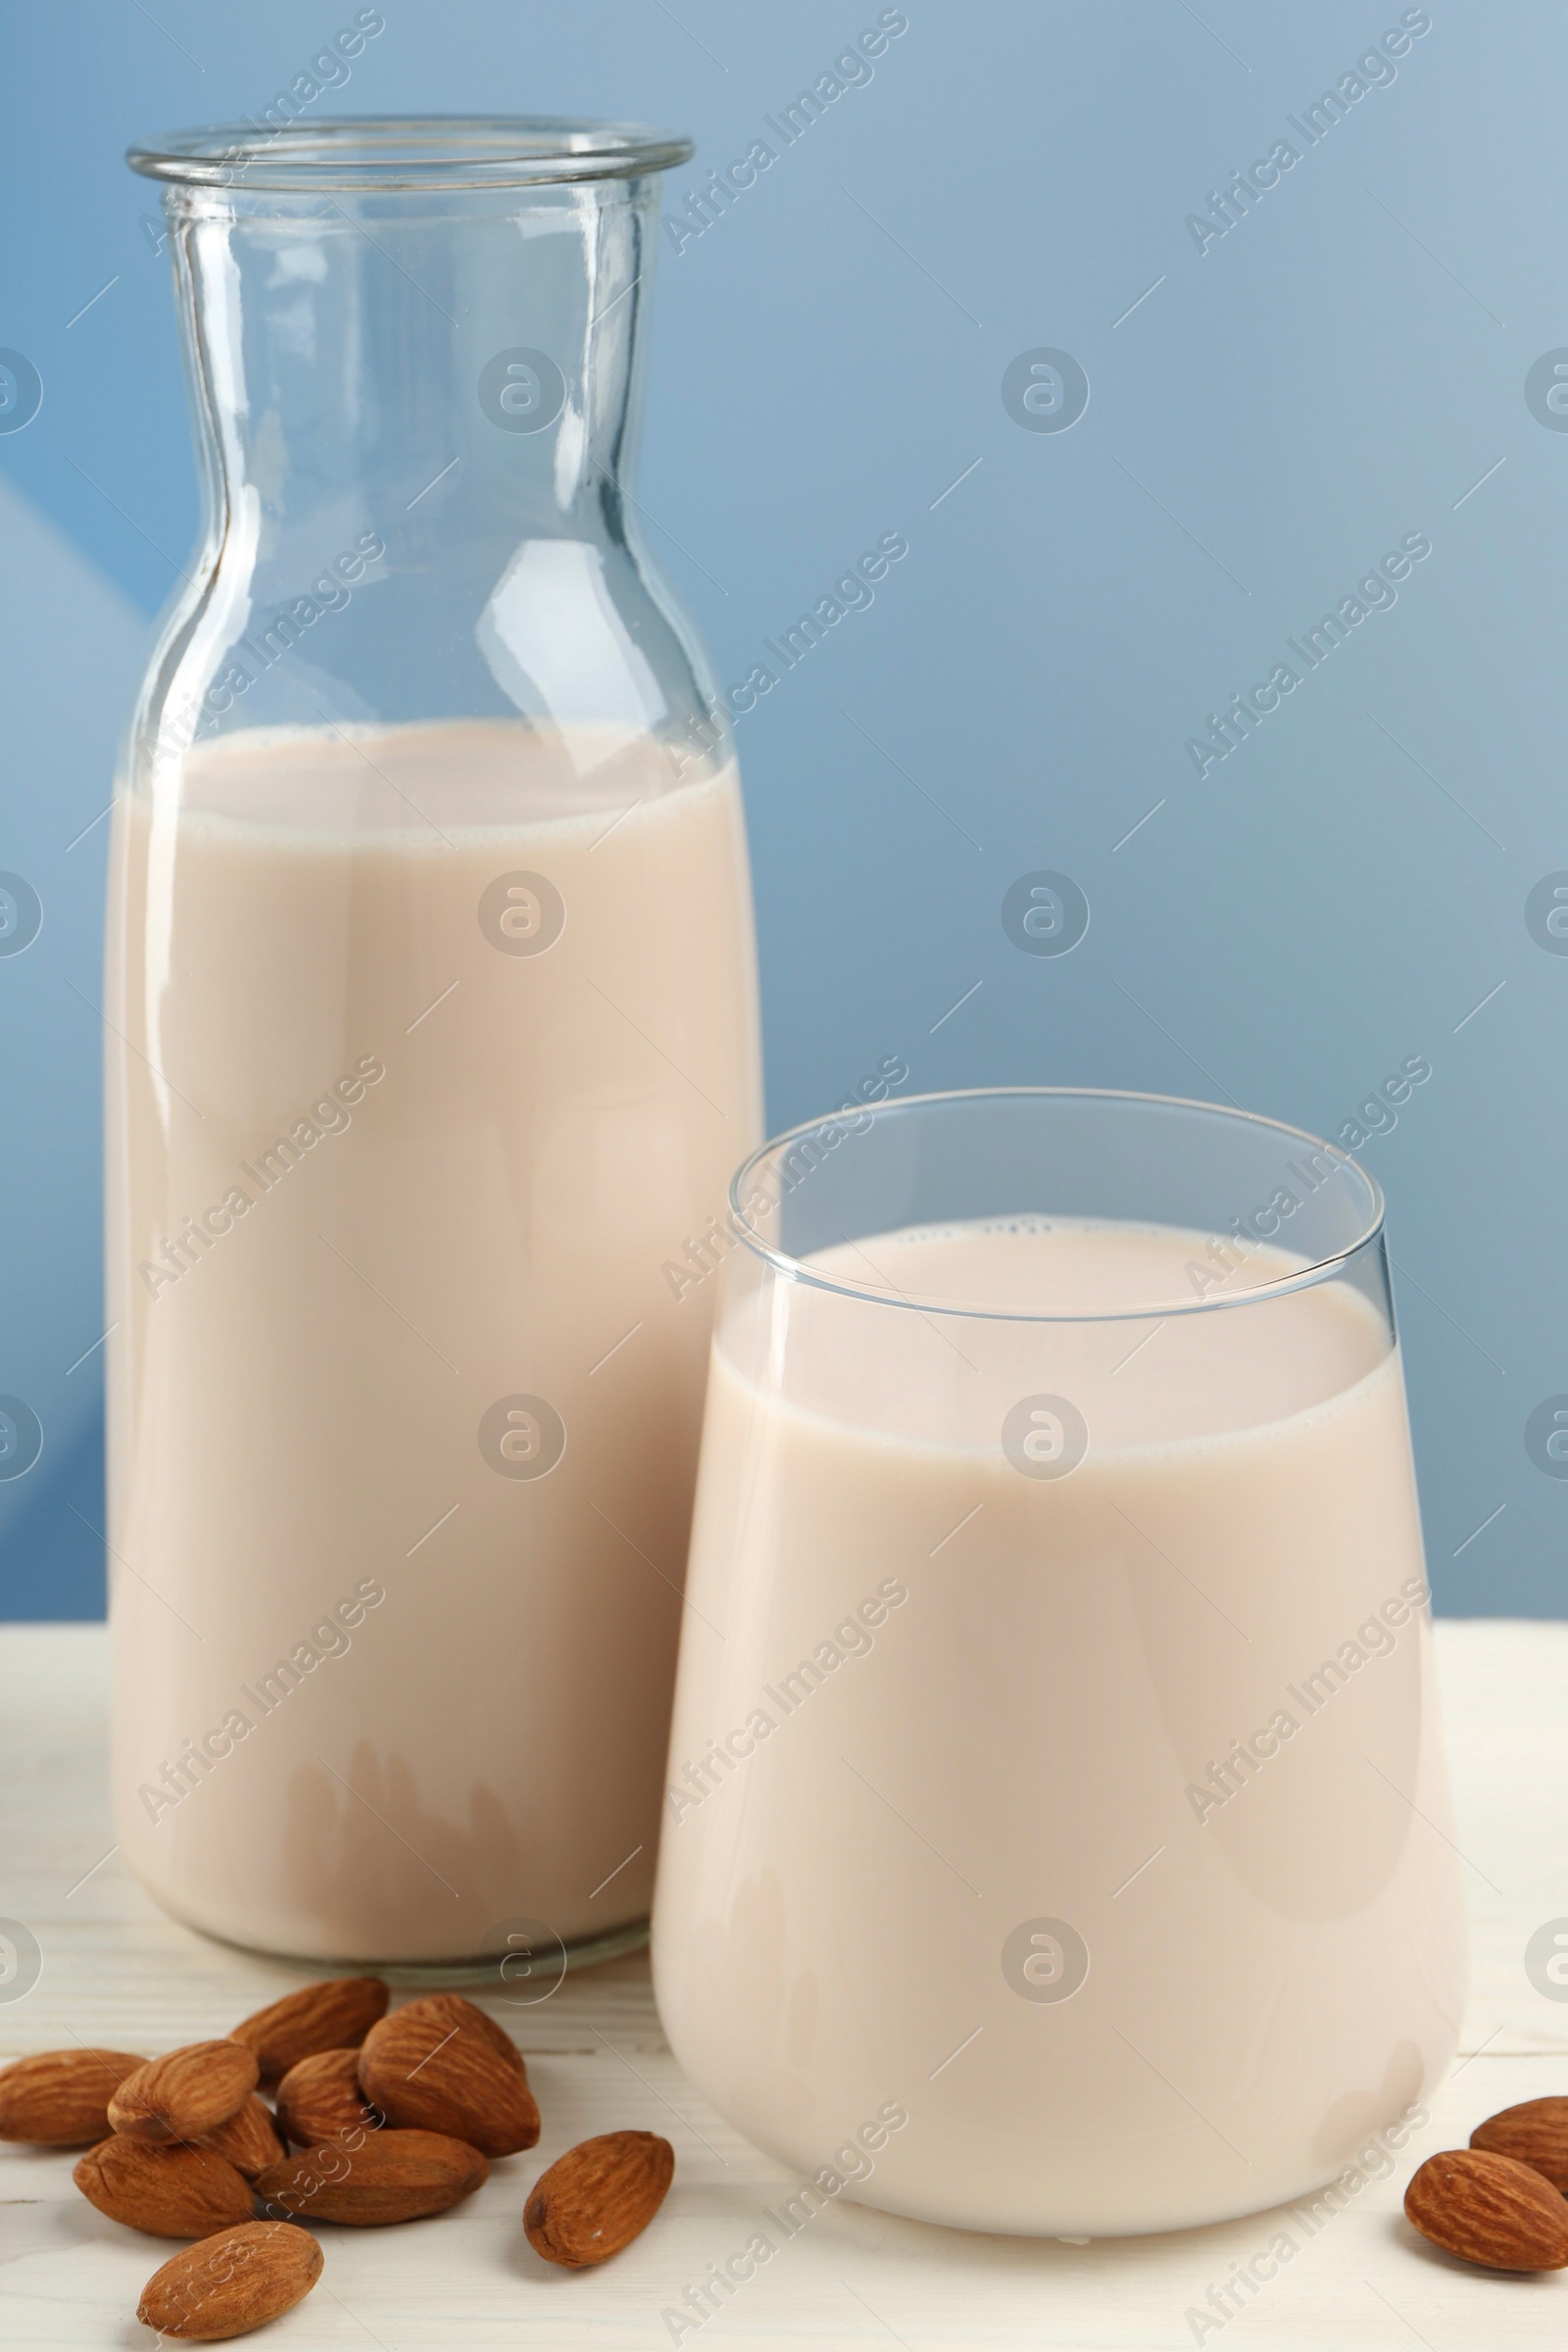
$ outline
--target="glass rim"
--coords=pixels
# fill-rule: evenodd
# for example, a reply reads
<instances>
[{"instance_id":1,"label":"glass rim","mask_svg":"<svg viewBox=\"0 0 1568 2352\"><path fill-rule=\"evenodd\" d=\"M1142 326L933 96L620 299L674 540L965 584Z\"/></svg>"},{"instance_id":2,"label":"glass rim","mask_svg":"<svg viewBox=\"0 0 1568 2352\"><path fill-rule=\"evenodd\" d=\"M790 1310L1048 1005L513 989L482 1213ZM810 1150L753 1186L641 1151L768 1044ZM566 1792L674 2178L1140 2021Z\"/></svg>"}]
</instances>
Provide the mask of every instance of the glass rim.
<instances>
[{"instance_id":1,"label":"glass rim","mask_svg":"<svg viewBox=\"0 0 1568 2352\"><path fill-rule=\"evenodd\" d=\"M691 137L636 122L549 116L372 116L291 122L275 126L254 122L203 125L156 134L127 148L125 160L133 172L172 184L305 192L355 190L390 193L518 187L629 177L669 169L690 159L695 150Z\"/></svg>"},{"instance_id":2,"label":"glass rim","mask_svg":"<svg viewBox=\"0 0 1568 2352\"><path fill-rule=\"evenodd\" d=\"M864 1103L847 1102L841 1111L801 1123L765 1141L740 1164L727 1190L731 1228L744 1245L788 1279L860 1301L928 1315L945 1314L969 1320L1052 1324L1130 1322L1229 1310L1254 1305L1326 1282L1384 1234L1386 1199L1375 1176L1329 1139L1263 1114L1195 1099L1128 1089L1016 1086L945 1090ZM1246 1128L1269 1130L1295 1144L1325 1152L1366 1188L1368 1214L1350 1242L1288 1274L1230 1295L1153 1302L1143 1306L1055 1313L986 1306L897 1292L825 1273L764 1239L742 1204L759 1170L793 1147L853 1116L898 1117L950 1104L1009 1102L1102 1102L1197 1112ZM987 1213L999 1217L1024 1212L1000 1207Z\"/></svg>"}]
</instances>

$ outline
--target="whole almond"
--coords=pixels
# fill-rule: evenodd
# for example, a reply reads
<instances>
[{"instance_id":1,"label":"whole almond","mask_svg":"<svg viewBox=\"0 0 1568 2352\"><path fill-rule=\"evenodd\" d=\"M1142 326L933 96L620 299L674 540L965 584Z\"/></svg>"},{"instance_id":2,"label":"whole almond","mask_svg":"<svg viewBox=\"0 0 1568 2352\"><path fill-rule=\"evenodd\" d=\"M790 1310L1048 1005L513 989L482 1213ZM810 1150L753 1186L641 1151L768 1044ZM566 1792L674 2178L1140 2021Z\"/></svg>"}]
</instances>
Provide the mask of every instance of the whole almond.
<instances>
[{"instance_id":1,"label":"whole almond","mask_svg":"<svg viewBox=\"0 0 1568 2352\"><path fill-rule=\"evenodd\" d=\"M202 2137L236 2114L254 2090L259 2076L255 2051L226 2038L187 2045L149 2061L122 2082L108 2104L109 2120L114 2132L148 2142L192 2141Z\"/></svg>"},{"instance_id":2,"label":"whole almond","mask_svg":"<svg viewBox=\"0 0 1568 2352\"><path fill-rule=\"evenodd\" d=\"M301 2301L316 2283L323 2267L322 2251L312 2233L284 2222L250 2222L173 2256L146 2282L136 2316L146 2326L174 2340L219 2341L246 2333L277 2318Z\"/></svg>"},{"instance_id":3,"label":"whole almond","mask_svg":"<svg viewBox=\"0 0 1568 2352\"><path fill-rule=\"evenodd\" d=\"M1486 2120L1471 2134L1470 2147L1508 2157L1537 2171L1560 2192L1568 2196L1568 2096L1544 2096L1510 2107Z\"/></svg>"},{"instance_id":4,"label":"whole almond","mask_svg":"<svg viewBox=\"0 0 1568 2352\"><path fill-rule=\"evenodd\" d=\"M299 2062L283 2077L276 2093L276 2125L279 2134L299 2148L316 2147L353 2132L380 2129L387 2119L363 2096L358 2078L359 2053L355 2048L318 2053Z\"/></svg>"},{"instance_id":5,"label":"whole almond","mask_svg":"<svg viewBox=\"0 0 1568 2352\"><path fill-rule=\"evenodd\" d=\"M524 2208L524 2230L535 2249L545 2260L566 2267L586 2267L603 2262L628 2245L652 2221L671 2184L675 2156L669 2141L648 2132L625 2130L584 2140L557 2160L537 2180Z\"/></svg>"},{"instance_id":6,"label":"whole almond","mask_svg":"<svg viewBox=\"0 0 1568 2352\"><path fill-rule=\"evenodd\" d=\"M443 2212L479 2187L489 2174L486 2156L462 2140L417 2129L368 2134L357 2149L334 2143L287 2158L261 2175L253 2185L267 2213L360 2226L376 2226L411 2221Z\"/></svg>"},{"instance_id":7,"label":"whole almond","mask_svg":"<svg viewBox=\"0 0 1568 2352\"><path fill-rule=\"evenodd\" d=\"M1439 2247L1471 2263L1497 2270L1532 2272L1568 2267L1568 2203L1532 2168L1505 2155L1471 2149L1442 2152L1426 2160L1413 2177L1405 2193L1404 2210L1414 2227Z\"/></svg>"},{"instance_id":8,"label":"whole almond","mask_svg":"<svg viewBox=\"0 0 1568 2352\"><path fill-rule=\"evenodd\" d=\"M158 2236L199 2238L252 2218L251 2188L235 2168L212 2150L184 2145L155 2146L115 2133L78 2159L72 2178L88 2201L114 2221Z\"/></svg>"},{"instance_id":9,"label":"whole almond","mask_svg":"<svg viewBox=\"0 0 1568 2352\"><path fill-rule=\"evenodd\" d=\"M452 2135L497 2158L535 2145L541 2124L520 2054L501 2028L461 1995L439 1994L410 2002L372 2027L359 2054L359 2080L366 2094L398 2129L415 2128Z\"/></svg>"},{"instance_id":10,"label":"whole almond","mask_svg":"<svg viewBox=\"0 0 1568 2352\"><path fill-rule=\"evenodd\" d=\"M359 1977L328 1981L303 1987L252 2015L232 2030L231 2037L257 2051L262 2084L273 2085L302 2059L323 2051L359 2046L370 2027L386 2012L389 1996L387 1985L377 1978Z\"/></svg>"},{"instance_id":11,"label":"whole almond","mask_svg":"<svg viewBox=\"0 0 1568 2352\"><path fill-rule=\"evenodd\" d=\"M85 2146L109 2133L108 2102L122 2082L144 2064L142 2058L107 2049L80 2047L27 2056L0 2070L0 2139L54 2146Z\"/></svg>"},{"instance_id":12,"label":"whole almond","mask_svg":"<svg viewBox=\"0 0 1568 2352\"><path fill-rule=\"evenodd\" d=\"M211 2132L204 2134L198 2144L218 2152L248 2180L254 2180L258 2174L282 2158L286 2151L265 2101L252 2094L238 2112Z\"/></svg>"}]
</instances>

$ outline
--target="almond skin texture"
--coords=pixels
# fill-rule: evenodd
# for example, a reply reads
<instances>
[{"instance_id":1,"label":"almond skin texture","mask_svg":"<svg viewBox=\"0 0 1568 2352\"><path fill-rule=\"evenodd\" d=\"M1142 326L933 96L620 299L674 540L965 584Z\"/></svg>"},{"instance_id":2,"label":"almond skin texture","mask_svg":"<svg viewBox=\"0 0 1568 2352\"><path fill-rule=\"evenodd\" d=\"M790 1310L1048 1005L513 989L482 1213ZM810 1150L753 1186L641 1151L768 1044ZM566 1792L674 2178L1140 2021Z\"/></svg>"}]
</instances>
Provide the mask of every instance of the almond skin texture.
<instances>
[{"instance_id":1,"label":"almond skin texture","mask_svg":"<svg viewBox=\"0 0 1568 2352\"><path fill-rule=\"evenodd\" d=\"M416 2009L420 2015L438 2023L443 2035L460 2027L481 2035L508 2065L526 2079L525 2063L521 2053L505 2029L474 2003L460 1994L442 1992L421 1997L418 2001L405 2005L405 2009Z\"/></svg>"},{"instance_id":2,"label":"almond skin texture","mask_svg":"<svg viewBox=\"0 0 1568 2352\"><path fill-rule=\"evenodd\" d=\"M146 2063L139 2057L105 2049L78 2048L24 2057L0 2071L0 2139L51 2146L85 2146L104 2138L110 2131L108 2103L122 2082Z\"/></svg>"},{"instance_id":3,"label":"almond skin texture","mask_svg":"<svg viewBox=\"0 0 1568 2352\"><path fill-rule=\"evenodd\" d=\"M146 2326L174 2340L226 2340L264 2326L298 2304L316 2283L324 2265L321 2250L312 2233L285 2223L252 2221L173 2256L146 2282L136 2316Z\"/></svg>"},{"instance_id":4,"label":"almond skin texture","mask_svg":"<svg viewBox=\"0 0 1568 2352\"><path fill-rule=\"evenodd\" d=\"M258 2070L254 2051L227 2039L190 2044L149 2061L122 2083L108 2104L109 2122L116 2132L146 2142L193 2141L206 2135L237 2114L256 2087Z\"/></svg>"},{"instance_id":5,"label":"almond skin texture","mask_svg":"<svg viewBox=\"0 0 1568 2352\"><path fill-rule=\"evenodd\" d=\"M259 2097L252 2094L238 2112L215 2131L204 2135L199 2144L220 2154L248 2180L254 2180L258 2174L282 2158L286 2151L274 2126L272 2114Z\"/></svg>"},{"instance_id":6,"label":"almond skin texture","mask_svg":"<svg viewBox=\"0 0 1568 2352\"><path fill-rule=\"evenodd\" d=\"M274 2084L302 2059L329 2050L359 2046L371 2026L387 2012L389 1989L379 1979L362 1977L328 1981L305 1987L253 2014L233 2030L230 2037L251 2047L258 2056L262 2085Z\"/></svg>"},{"instance_id":7,"label":"almond skin texture","mask_svg":"<svg viewBox=\"0 0 1568 2352\"><path fill-rule=\"evenodd\" d=\"M254 2186L268 2213L359 2226L376 2226L406 2222L444 2212L482 2184L490 2171L485 2155L461 2140L422 2130L385 2132L367 2136L362 2146L352 2150L336 2143L285 2159L259 2177Z\"/></svg>"},{"instance_id":8,"label":"almond skin texture","mask_svg":"<svg viewBox=\"0 0 1568 2352\"><path fill-rule=\"evenodd\" d=\"M540 2120L520 2055L501 2029L462 1995L440 1994L409 2002L372 2028L359 2055L359 2080L366 2094L397 2129L416 2128L458 2137L495 2158L533 2146L539 2137Z\"/></svg>"},{"instance_id":9,"label":"almond skin texture","mask_svg":"<svg viewBox=\"0 0 1568 2352\"><path fill-rule=\"evenodd\" d=\"M383 2128L386 2119L364 2096L358 2081L359 2050L347 2049L314 2054L290 2069L277 2087L276 2124L278 2132L297 2147L309 2149L350 2133Z\"/></svg>"},{"instance_id":10,"label":"almond skin texture","mask_svg":"<svg viewBox=\"0 0 1568 2352\"><path fill-rule=\"evenodd\" d=\"M1466 2261L1495 2270L1531 2272L1568 2268L1568 2203L1536 2171L1510 2157L1480 2150L1446 2151L1428 2159L1413 2176L1405 2194L1404 2211L1416 2230L1444 2250Z\"/></svg>"},{"instance_id":11,"label":"almond skin texture","mask_svg":"<svg viewBox=\"0 0 1568 2352\"><path fill-rule=\"evenodd\" d=\"M199 2238L251 2219L253 2208L250 2187L236 2169L214 2151L192 2146L153 2146L116 2133L82 2156L74 2168L74 2181L90 2203L112 2220L156 2236Z\"/></svg>"},{"instance_id":12,"label":"almond skin texture","mask_svg":"<svg viewBox=\"0 0 1568 2352\"><path fill-rule=\"evenodd\" d=\"M607 2260L629 2244L652 2221L669 2188L675 2165L671 2143L651 2132L627 2130L589 2138L564 2154L538 2179L524 2208L524 2228L530 2242L545 2260L566 2267L589 2267Z\"/></svg>"},{"instance_id":13,"label":"almond skin texture","mask_svg":"<svg viewBox=\"0 0 1568 2352\"><path fill-rule=\"evenodd\" d=\"M405 2003L396 2016L411 2023L415 2020L434 2027L434 2039L445 2039L460 2029L486 2041L497 2056L526 2081L525 2061L508 2033L481 2008L461 1994L438 1992Z\"/></svg>"},{"instance_id":14,"label":"almond skin texture","mask_svg":"<svg viewBox=\"0 0 1568 2352\"><path fill-rule=\"evenodd\" d=\"M1512 2106L1488 2119L1471 2133L1470 2148L1509 2157L1540 2173L1558 2192L1568 2196L1568 2096L1546 2096Z\"/></svg>"}]
</instances>

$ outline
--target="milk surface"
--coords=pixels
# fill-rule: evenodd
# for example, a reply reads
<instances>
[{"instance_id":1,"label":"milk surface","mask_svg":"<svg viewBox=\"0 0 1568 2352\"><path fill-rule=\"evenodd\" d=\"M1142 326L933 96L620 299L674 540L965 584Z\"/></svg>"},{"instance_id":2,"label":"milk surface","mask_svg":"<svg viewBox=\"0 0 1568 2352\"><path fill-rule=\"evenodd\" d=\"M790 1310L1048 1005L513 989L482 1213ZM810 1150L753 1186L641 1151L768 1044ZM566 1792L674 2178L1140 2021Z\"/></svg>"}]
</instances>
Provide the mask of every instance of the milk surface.
<instances>
[{"instance_id":1,"label":"milk surface","mask_svg":"<svg viewBox=\"0 0 1568 2352\"><path fill-rule=\"evenodd\" d=\"M1089 2235L1178 2227L1262 2208L1328 2180L1434 2083L1452 2051L1462 2001L1462 1936L1433 1699L1421 1541L1398 1357L1369 1301L1342 1281L1272 1294L1298 1261L1259 1249L1217 1294L1250 1300L1219 1312L1176 1314L1210 1237L1162 1229L1022 1217L848 1241L809 1262L818 1273L923 1305L870 1303L803 1282L738 1290L713 1350L655 1922L656 1990L680 2063L723 2115L806 2179L833 2165L851 2198L963 2228ZM1019 1401L1044 1395L1081 1414L1088 1450L1061 1475L1045 1410L1034 1458L1001 1432ZM1124 1318L1039 1324L944 1312L962 1302L1005 1313ZM893 2104L908 2116L871 2155L858 2130Z\"/></svg>"},{"instance_id":2,"label":"milk surface","mask_svg":"<svg viewBox=\"0 0 1568 2352\"><path fill-rule=\"evenodd\" d=\"M751 927L740 794L733 769L679 787L663 753L643 739L474 724L255 734L201 749L118 814L110 1046L111 1468L117 1823L130 1864L167 1906L208 1931L262 1948L345 1960L466 1958L518 1918L569 1940L647 1912L713 1285L674 1288L662 1269L721 1206L727 1174L760 1125Z\"/></svg>"}]
</instances>

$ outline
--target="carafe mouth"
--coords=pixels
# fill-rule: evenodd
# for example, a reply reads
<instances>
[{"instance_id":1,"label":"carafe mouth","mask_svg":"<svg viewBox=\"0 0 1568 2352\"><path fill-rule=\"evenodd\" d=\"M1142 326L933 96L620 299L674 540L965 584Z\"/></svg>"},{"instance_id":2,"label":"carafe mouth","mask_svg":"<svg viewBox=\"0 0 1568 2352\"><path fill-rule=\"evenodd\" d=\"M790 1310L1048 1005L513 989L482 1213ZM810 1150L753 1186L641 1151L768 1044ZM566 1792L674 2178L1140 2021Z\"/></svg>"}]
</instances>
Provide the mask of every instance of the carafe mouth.
<instances>
[{"instance_id":1,"label":"carafe mouth","mask_svg":"<svg viewBox=\"0 0 1568 2352\"><path fill-rule=\"evenodd\" d=\"M683 165L695 151L691 138L643 124L562 117L460 117L415 116L219 124L158 134L126 151L128 166L145 176L173 184L312 192L362 190L387 193L518 187L638 176Z\"/></svg>"}]
</instances>

